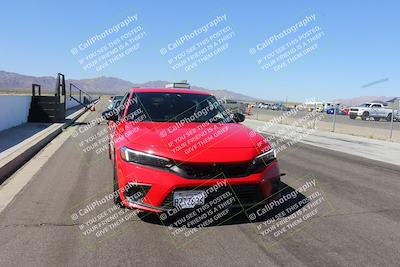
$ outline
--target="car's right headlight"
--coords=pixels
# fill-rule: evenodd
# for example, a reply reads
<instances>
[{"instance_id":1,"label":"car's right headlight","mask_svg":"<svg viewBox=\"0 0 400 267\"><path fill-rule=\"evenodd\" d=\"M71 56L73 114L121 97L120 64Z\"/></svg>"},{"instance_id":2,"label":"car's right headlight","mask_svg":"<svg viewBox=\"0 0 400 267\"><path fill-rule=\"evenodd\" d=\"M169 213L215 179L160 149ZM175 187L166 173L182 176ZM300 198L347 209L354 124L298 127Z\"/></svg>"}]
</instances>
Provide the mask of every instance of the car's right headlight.
<instances>
[{"instance_id":1,"label":"car's right headlight","mask_svg":"<svg viewBox=\"0 0 400 267\"><path fill-rule=\"evenodd\" d=\"M120 150L121 157L124 161L128 162L135 163L157 167L165 168L169 168L173 166L174 164L172 161L166 158L139 151L133 150L128 148L124 146Z\"/></svg>"}]
</instances>

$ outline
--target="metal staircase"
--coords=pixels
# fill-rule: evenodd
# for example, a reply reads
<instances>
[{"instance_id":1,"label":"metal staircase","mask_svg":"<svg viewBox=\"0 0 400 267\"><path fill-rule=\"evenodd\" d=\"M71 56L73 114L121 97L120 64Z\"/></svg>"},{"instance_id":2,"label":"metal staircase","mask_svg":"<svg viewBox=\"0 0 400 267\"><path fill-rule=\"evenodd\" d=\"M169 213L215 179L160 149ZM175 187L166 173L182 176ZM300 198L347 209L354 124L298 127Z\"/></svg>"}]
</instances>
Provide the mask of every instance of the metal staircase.
<instances>
[{"instance_id":1,"label":"metal staircase","mask_svg":"<svg viewBox=\"0 0 400 267\"><path fill-rule=\"evenodd\" d=\"M32 98L28 118L28 122L47 122L51 123L58 122L64 122L65 120L66 107L65 106L66 95L65 86L65 76L58 72L57 83L54 96L41 96L41 86L37 84L32 84ZM37 88L38 94L35 93Z\"/></svg>"}]
</instances>

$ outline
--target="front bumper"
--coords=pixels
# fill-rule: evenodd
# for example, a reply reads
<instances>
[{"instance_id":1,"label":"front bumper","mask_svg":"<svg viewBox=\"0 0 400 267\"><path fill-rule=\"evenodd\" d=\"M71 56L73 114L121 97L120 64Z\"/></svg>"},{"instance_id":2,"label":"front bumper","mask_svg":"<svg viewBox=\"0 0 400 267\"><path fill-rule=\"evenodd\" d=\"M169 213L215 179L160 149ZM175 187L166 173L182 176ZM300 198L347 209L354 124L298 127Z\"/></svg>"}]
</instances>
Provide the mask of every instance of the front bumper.
<instances>
[{"instance_id":1,"label":"front bumper","mask_svg":"<svg viewBox=\"0 0 400 267\"><path fill-rule=\"evenodd\" d=\"M263 168L261 172L256 173L243 177L229 178L231 177L222 177L207 179L188 179L167 171L161 170L120 161L117 167L118 184L119 188L130 187L135 189L141 197L139 198L131 198L132 193L128 194L128 198L124 192L119 193L121 200L125 207L146 211L159 213L174 208L172 204L172 196L174 191L199 189L205 190L214 186L219 186L217 191L211 195L214 197L227 191L234 193L237 202L231 207L240 207L253 206L276 193L279 189L280 179L279 163L275 160ZM209 200L207 196L206 202Z\"/></svg>"},{"instance_id":2,"label":"front bumper","mask_svg":"<svg viewBox=\"0 0 400 267\"><path fill-rule=\"evenodd\" d=\"M358 116L362 116L364 112L363 110L359 110L357 111L349 111L349 115Z\"/></svg>"}]
</instances>

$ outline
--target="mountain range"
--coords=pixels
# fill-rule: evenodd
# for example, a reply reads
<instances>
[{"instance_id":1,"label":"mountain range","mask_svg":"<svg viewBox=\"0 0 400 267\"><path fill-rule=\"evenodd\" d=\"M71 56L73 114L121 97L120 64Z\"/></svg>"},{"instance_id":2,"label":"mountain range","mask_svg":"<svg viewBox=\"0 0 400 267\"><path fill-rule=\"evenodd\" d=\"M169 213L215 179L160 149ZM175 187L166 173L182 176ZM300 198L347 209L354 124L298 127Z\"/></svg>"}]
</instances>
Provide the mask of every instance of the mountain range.
<instances>
[{"instance_id":1,"label":"mountain range","mask_svg":"<svg viewBox=\"0 0 400 267\"><path fill-rule=\"evenodd\" d=\"M159 87L164 88L166 84L171 83L168 81L164 81L158 80L141 83L133 83L119 78L102 76L96 78L75 80L77 79L66 79L67 91L69 87L69 83L72 83L88 93L97 94L107 94L105 95L121 94L125 93L128 89L133 87L150 88L155 88ZM56 84L56 78L49 76L38 77L3 71L0 71L0 92L31 92L32 83L40 84L43 92L53 92ZM210 89L194 85L191 85L192 89L211 93L220 98L224 97L230 99L248 101L261 101L260 99L227 90L218 90ZM333 102L340 103L347 106L354 106L362 103L374 101L388 101L394 97L378 96L362 96L348 99L338 99L331 101Z\"/></svg>"},{"instance_id":2,"label":"mountain range","mask_svg":"<svg viewBox=\"0 0 400 267\"><path fill-rule=\"evenodd\" d=\"M90 93L111 95L118 94L122 94L132 87L151 88L164 88L166 84L171 83L168 81L163 81L159 80L142 83L134 83L114 77L107 77L104 76L95 78L75 80L77 79L66 79L67 90L69 90L69 83L72 83L84 91ZM56 78L50 76L38 77L3 71L0 71L0 92L30 92L33 84L34 83L41 85L42 92L53 92L56 85ZM231 99L249 101L256 101L256 98L231 91L227 90L215 90L197 86L192 84L191 88L194 90L202 91L210 93L220 98L224 97Z\"/></svg>"}]
</instances>

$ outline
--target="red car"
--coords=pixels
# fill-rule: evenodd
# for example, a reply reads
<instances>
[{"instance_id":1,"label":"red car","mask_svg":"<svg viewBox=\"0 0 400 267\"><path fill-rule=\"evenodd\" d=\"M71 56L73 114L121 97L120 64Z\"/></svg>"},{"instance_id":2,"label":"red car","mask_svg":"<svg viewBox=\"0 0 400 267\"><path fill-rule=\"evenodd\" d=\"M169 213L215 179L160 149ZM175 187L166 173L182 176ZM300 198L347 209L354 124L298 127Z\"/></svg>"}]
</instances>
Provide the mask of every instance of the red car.
<instances>
[{"instance_id":1,"label":"red car","mask_svg":"<svg viewBox=\"0 0 400 267\"><path fill-rule=\"evenodd\" d=\"M122 100L119 111L108 110L103 112L103 116L116 123L110 144L110 152L114 170L114 190L115 202L126 207L149 212L161 212L173 209L189 209L205 205L209 200L229 191L234 193L237 201L231 207L243 207L257 204L279 191L280 173L275 152L262 136L240 124L244 119L244 115L238 113L231 115L214 96L207 93L183 89L143 89L135 88Z\"/></svg>"}]
</instances>

